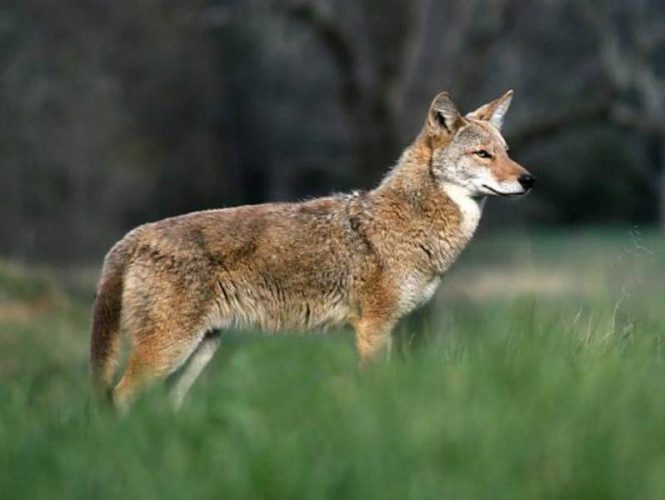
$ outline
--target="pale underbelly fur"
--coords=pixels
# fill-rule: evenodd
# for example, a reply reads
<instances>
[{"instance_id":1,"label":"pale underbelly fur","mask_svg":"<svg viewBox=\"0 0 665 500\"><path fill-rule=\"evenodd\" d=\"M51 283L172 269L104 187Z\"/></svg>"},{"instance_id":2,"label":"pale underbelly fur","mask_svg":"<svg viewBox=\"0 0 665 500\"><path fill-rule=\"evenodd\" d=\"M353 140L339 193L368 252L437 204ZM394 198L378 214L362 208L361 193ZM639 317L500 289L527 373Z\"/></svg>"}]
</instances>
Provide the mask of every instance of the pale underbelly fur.
<instances>
[{"instance_id":1,"label":"pale underbelly fur","mask_svg":"<svg viewBox=\"0 0 665 500\"><path fill-rule=\"evenodd\" d=\"M230 300L226 297L219 297L208 316L204 327L211 330L216 329L240 329L257 328L270 332L284 331L321 330L343 324L348 320L350 309L346 300L341 297L328 297L323 300L284 300L272 302L268 301L254 300L250 295Z\"/></svg>"}]
</instances>

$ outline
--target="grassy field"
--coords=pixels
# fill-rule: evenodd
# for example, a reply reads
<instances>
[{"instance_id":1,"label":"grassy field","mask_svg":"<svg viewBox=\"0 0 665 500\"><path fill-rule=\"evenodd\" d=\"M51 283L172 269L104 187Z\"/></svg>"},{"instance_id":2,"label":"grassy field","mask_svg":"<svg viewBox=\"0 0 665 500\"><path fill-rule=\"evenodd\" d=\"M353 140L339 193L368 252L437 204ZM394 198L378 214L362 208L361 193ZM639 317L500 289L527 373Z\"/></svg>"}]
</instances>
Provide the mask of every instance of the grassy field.
<instances>
[{"instance_id":1,"label":"grassy field","mask_svg":"<svg viewBox=\"0 0 665 500\"><path fill-rule=\"evenodd\" d=\"M629 231L480 237L445 279L440 293L428 308L400 326L392 361L358 371L350 334L265 336L248 333L228 335L213 363L192 390L181 413L171 411L160 387L145 395L128 417L121 418L92 404L87 371L88 323L94 273L31 269L0 263L0 498L272 498L453 499L464 498L665 498L665 238Z\"/></svg>"}]
</instances>

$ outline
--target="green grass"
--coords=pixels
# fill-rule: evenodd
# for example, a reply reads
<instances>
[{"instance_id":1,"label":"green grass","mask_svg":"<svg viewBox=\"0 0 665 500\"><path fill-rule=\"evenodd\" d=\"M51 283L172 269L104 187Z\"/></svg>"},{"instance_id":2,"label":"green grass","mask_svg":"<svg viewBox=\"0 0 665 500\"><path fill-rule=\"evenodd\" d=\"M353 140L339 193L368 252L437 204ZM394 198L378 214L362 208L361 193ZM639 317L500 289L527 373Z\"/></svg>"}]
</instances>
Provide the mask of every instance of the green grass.
<instances>
[{"instance_id":1,"label":"green grass","mask_svg":"<svg viewBox=\"0 0 665 500\"><path fill-rule=\"evenodd\" d=\"M191 391L181 412L172 412L160 387L146 394L125 419L95 406L90 397L87 367L89 293L77 293L66 275L0 265L0 498L360 498L364 499L491 498L665 498L665 237L618 232L493 237L476 240L443 282L442 290L428 308L400 326L392 361L359 371L349 333L309 336L228 335L212 364Z\"/></svg>"}]
</instances>

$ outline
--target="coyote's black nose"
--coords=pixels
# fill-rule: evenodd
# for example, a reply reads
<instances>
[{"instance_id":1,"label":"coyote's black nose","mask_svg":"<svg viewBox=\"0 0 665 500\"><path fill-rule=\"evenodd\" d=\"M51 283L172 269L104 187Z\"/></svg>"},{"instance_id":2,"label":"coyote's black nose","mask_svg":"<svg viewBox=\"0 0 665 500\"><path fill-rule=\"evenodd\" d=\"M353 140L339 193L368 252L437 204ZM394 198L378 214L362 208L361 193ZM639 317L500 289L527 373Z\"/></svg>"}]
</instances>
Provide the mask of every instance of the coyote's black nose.
<instances>
[{"instance_id":1,"label":"coyote's black nose","mask_svg":"<svg viewBox=\"0 0 665 500\"><path fill-rule=\"evenodd\" d=\"M525 190L532 188L536 181L536 179L533 175L529 174L522 174L518 179L518 181L522 186Z\"/></svg>"}]
</instances>

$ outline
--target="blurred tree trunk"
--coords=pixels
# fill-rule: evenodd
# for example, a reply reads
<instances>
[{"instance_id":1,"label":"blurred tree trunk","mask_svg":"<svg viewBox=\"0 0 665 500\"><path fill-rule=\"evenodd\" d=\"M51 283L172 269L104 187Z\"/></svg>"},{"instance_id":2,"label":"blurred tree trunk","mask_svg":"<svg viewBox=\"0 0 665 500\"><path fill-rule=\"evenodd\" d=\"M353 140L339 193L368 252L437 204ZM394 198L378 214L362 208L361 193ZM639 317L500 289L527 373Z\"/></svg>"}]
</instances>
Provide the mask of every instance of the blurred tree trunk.
<instances>
[{"instance_id":1,"label":"blurred tree trunk","mask_svg":"<svg viewBox=\"0 0 665 500\"><path fill-rule=\"evenodd\" d=\"M361 125L363 129L358 135L356 146L360 151L359 160L359 182L363 187L367 187L378 181L389 166L395 163L403 146L400 139L400 118L403 114L406 95L414 74L423 44L426 27L426 19L429 8L429 0L362 0L362 7L364 24L373 70L369 87L367 91L369 101L366 106L367 123Z\"/></svg>"},{"instance_id":2,"label":"blurred tree trunk","mask_svg":"<svg viewBox=\"0 0 665 500\"><path fill-rule=\"evenodd\" d=\"M318 3L306 1L284 2L279 5L287 15L310 29L330 55L338 71L341 90L341 101L350 122L356 167L356 180L359 186L368 188L375 184L385 172L387 167L395 163L402 148L399 125L405 98L422 45L428 0L413 0L406 2L399 0L361 0L363 50L356 46L358 37L351 36L340 20L335 18ZM369 57L369 68L362 68L360 57L365 52Z\"/></svg>"},{"instance_id":3,"label":"blurred tree trunk","mask_svg":"<svg viewBox=\"0 0 665 500\"><path fill-rule=\"evenodd\" d=\"M369 102L353 109L350 118L353 123L353 138L356 166L356 182L359 187L370 188L380 179L390 165L395 163L401 149L398 125L398 113L386 95L369 96Z\"/></svg>"}]
</instances>

